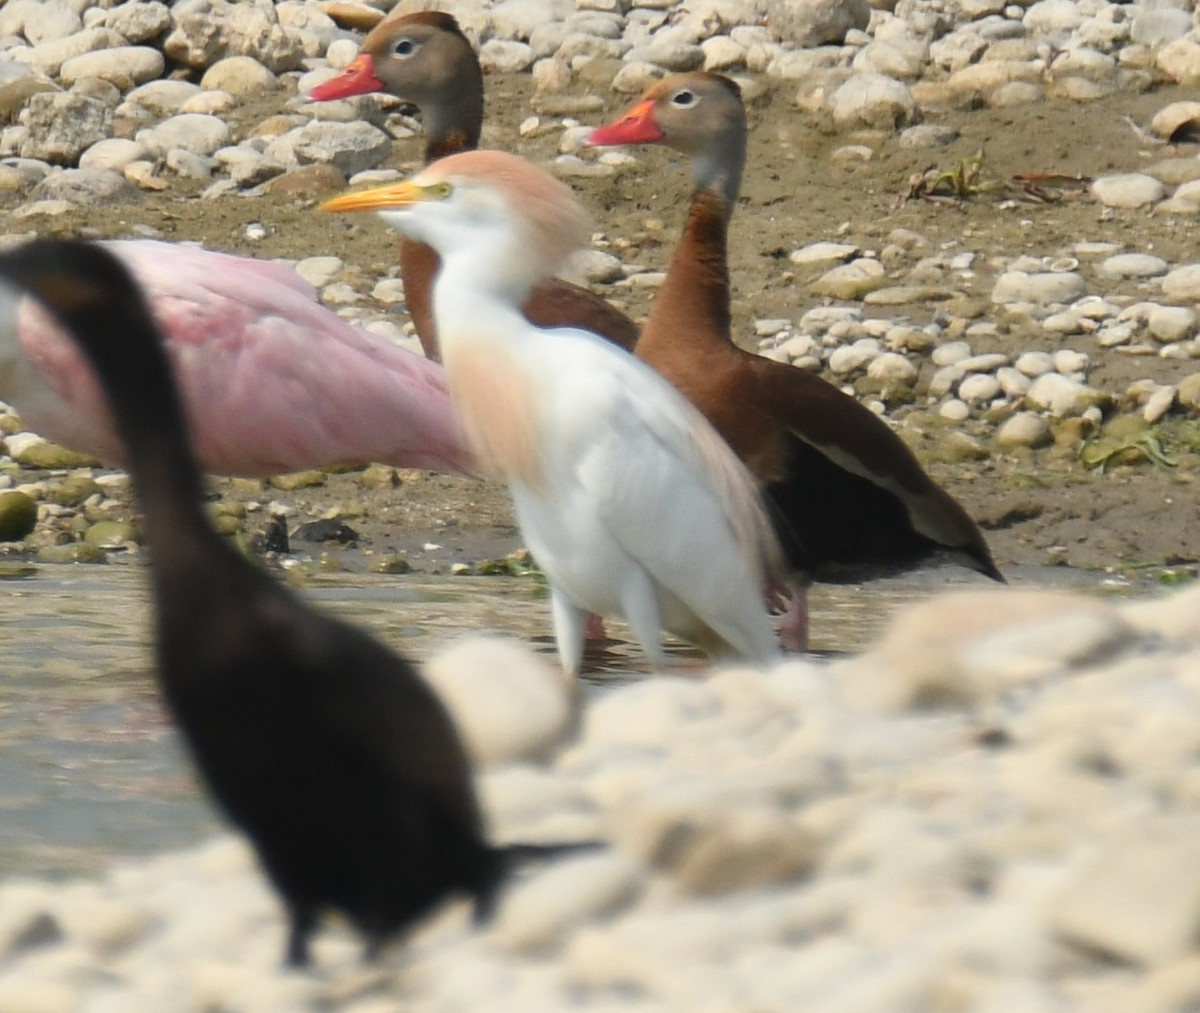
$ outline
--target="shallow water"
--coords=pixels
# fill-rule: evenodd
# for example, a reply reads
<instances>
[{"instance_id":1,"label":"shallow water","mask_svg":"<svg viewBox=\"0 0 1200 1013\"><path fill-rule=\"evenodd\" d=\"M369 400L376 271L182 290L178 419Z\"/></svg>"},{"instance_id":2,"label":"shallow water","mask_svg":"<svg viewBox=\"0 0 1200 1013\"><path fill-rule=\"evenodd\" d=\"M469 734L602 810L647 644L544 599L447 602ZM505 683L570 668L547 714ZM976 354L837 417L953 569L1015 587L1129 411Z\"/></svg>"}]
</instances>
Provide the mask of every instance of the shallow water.
<instances>
[{"instance_id":1,"label":"shallow water","mask_svg":"<svg viewBox=\"0 0 1200 1013\"><path fill-rule=\"evenodd\" d=\"M216 829L220 821L196 787L178 736L161 708L151 674L148 600L140 562L101 566L49 566L0 571L0 620L0 878L20 873L55 876L97 870L112 856L153 852L196 843ZM533 578L337 575L305 579L303 594L324 608L366 627L409 656L420 660L465 631L515 634L552 656L547 603ZM947 570L878 582L865 587L816 587L811 598L814 656L826 659L855 651L873 639L899 604L925 598L951 587L988 586L973 575ZM589 657L588 680L598 693L606 685L646 676L646 668L621 623L609 623L610 642ZM1141 585L1080 571L1031 569L1009 575L1015 583L1064 586L1104 593L1135 594ZM685 672L704 668L697 654L680 645L671 652Z\"/></svg>"}]
</instances>

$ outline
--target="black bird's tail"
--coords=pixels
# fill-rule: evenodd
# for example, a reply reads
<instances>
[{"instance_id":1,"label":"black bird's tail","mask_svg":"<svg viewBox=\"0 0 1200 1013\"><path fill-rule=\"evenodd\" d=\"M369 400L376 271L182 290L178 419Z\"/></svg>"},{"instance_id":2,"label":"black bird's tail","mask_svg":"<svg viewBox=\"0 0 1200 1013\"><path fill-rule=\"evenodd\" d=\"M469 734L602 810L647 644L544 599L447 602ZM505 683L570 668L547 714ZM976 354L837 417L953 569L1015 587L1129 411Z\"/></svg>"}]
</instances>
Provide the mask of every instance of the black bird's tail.
<instances>
[{"instance_id":1,"label":"black bird's tail","mask_svg":"<svg viewBox=\"0 0 1200 1013\"><path fill-rule=\"evenodd\" d=\"M476 924L483 924L493 916L498 892L510 875L530 863L596 851L610 846L610 842L601 840L551 843L546 844L518 842L491 848L491 860L487 882L478 883L471 889L475 899L473 918Z\"/></svg>"}]
</instances>

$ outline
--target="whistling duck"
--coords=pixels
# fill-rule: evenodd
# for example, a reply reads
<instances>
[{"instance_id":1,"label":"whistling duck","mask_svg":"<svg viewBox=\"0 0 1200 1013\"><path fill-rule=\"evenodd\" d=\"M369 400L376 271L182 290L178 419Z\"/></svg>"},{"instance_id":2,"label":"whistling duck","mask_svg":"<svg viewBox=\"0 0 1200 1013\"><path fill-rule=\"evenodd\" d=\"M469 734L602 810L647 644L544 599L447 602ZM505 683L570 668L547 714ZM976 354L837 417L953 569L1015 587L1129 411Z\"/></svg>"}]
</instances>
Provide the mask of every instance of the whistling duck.
<instances>
[{"instance_id":1,"label":"whistling duck","mask_svg":"<svg viewBox=\"0 0 1200 1013\"><path fill-rule=\"evenodd\" d=\"M262 476L331 465L379 463L469 473L474 468L454 420L441 367L385 339L349 324L317 302L312 288L289 268L277 263L159 241L125 240L102 244L135 275L163 336L185 406L189 430L201 468L212 474ZM80 348L42 308L10 291L0 294L0 398L14 406L30 428L69 447L113 463L122 462L122 448L101 385Z\"/></svg>"},{"instance_id":2,"label":"whistling duck","mask_svg":"<svg viewBox=\"0 0 1200 1013\"><path fill-rule=\"evenodd\" d=\"M346 195L323 205L327 211L378 210L391 226L436 248L444 263L434 288L434 304L452 399L473 450L484 466L507 482L523 537L549 579L557 645L565 671L580 672L586 613L622 614L655 667L665 664L660 630L667 629L714 653L765 663L775 658L774 635L760 595L777 549L750 474L698 411L655 371L586 330L541 330L524 319L518 307L531 286L587 239L587 217L568 187L514 155L477 150L439 160L406 182Z\"/></svg>"},{"instance_id":3,"label":"whistling duck","mask_svg":"<svg viewBox=\"0 0 1200 1013\"><path fill-rule=\"evenodd\" d=\"M695 72L670 76L652 86L622 118L588 135L591 145L662 143L691 157L695 188L683 234L641 334L635 353L674 383L706 416L763 484L790 567L796 595L784 629L785 644L799 650L807 643L806 587L812 582L854 582L910 569L943 557L1003 581L978 528L961 506L926 474L906 444L870 410L812 373L741 350L732 341L726 245L728 224L739 190L746 149L746 115L737 84L719 74Z\"/></svg>"},{"instance_id":4,"label":"whistling duck","mask_svg":"<svg viewBox=\"0 0 1200 1013\"><path fill-rule=\"evenodd\" d=\"M486 844L468 760L449 714L412 665L361 631L320 614L251 563L209 526L204 512L201 477L188 444L182 409L153 319L129 272L112 253L93 243L40 241L0 255L0 275L31 291L75 337L109 397L144 520L150 550L159 684L207 786L231 820L248 835L290 915L287 963L300 966L309 962L309 938L325 908L340 911L367 937L369 953L451 893L473 894L479 912L485 912L505 865L503 852Z\"/></svg>"},{"instance_id":5,"label":"whistling duck","mask_svg":"<svg viewBox=\"0 0 1200 1013\"><path fill-rule=\"evenodd\" d=\"M383 91L415 104L421 111L426 135L425 162L478 147L483 118L483 85L481 68L472 46L451 14L429 11L406 14L397 12L379 23L364 39L359 55L341 75L311 90L309 100L319 101ZM581 286L559 279L545 279L536 285L522 307L526 317L538 327L575 326L597 333L629 351L637 341L637 325L619 310ZM407 240L401 244L400 264L407 305L423 349L431 359L440 357L431 293L439 262L436 253L426 245Z\"/></svg>"}]
</instances>

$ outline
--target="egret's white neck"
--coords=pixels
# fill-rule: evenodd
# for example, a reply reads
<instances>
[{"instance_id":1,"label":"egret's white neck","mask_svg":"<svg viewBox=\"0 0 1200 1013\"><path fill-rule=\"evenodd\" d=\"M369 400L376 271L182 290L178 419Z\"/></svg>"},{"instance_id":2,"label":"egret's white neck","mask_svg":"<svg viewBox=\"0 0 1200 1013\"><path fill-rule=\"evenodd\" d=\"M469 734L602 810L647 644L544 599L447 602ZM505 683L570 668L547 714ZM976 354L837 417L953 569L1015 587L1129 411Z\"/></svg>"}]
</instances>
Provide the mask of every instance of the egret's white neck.
<instances>
[{"instance_id":1,"label":"egret's white neck","mask_svg":"<svg viewBox=\"0 0 1200 1013\"><path fill-rule=\"evenodd\" d=\"M474 250L445 256L433 289L433 307L444 354L455 341L466 337L476 340L487 337L519 341L528 327L520 308L536 280L535 276L521 269L511 258L476 255Z\"/></svg>"}]
</instances>

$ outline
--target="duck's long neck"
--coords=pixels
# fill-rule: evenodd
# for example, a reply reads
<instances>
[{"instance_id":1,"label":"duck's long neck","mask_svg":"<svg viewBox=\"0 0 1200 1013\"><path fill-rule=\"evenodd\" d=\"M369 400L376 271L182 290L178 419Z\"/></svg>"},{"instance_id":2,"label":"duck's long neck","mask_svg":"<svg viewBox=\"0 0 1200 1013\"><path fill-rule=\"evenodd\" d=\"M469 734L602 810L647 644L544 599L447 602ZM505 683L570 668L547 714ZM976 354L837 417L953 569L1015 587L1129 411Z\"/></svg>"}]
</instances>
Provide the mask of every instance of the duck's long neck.
<instances>
[{"instance_id":1,"label":"duck's long neck","mask_svg":"<svg viewBox=\"0 0 1200 1013\"><path fill-rule=\"evenodd\" d=\"M693 195L683 234L641 333L637 346L638 355L652 355L660 345L682 342L693 344L700 339L729 342L731 318L727 250L728 219L731 205L722 191L703 187Z\"/></svg>"},{"instance_id":2,"label":"duck's long neck","mask_svg":"<svg viewBox=\"0 0 1200 1013\"><path fill-rule=\"evenodd\" d=\"M480 140L483 118L483 86L476 67L474 76L468 75L454 92L440 94L436 102L422 104L422 110L426 135L425 160L427 164L437 159L477 148Z\"/></svg>"}]
</instances>

